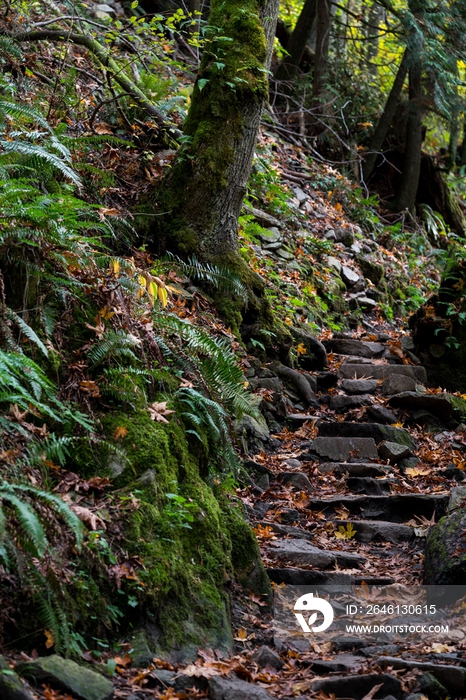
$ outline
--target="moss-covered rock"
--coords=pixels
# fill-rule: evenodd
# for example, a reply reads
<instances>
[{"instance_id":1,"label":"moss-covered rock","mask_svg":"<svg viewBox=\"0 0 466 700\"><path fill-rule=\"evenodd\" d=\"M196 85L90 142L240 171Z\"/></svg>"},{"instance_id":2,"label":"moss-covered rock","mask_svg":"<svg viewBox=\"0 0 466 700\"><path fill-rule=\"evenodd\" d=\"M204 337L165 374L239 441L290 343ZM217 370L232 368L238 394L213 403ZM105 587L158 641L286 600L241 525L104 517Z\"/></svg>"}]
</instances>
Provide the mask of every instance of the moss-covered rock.
<instances>
[{"instance_id":1,"label":"moss-covered rock","mask_svg":"<svg viewBox=\"0 0 466 700\"><path fill-rule=\"evenodd\" d=\"M37 659L18 665L17 669L20 674L36 683L45 682L50 683L53 687L62 689L70 693L79 700L112 700L114 692L113 682L92 670L79 665L73 661L55 655L46 657Z\"/></svg>"},{"instance_id":2,"label":"moss-covered rock","mask_svg":"<svg viewBox=\"0 0 466 700\"><path fill-rule=\"evenodd\" d=\"M456 553L458 544L466 531L466 513L462 508L443 517L431 531L427 539L424 566L425 576L425 584L430 585L445 585L449 586L465 584L466 576L466 553Z\"/></svg>"}]
</instances>

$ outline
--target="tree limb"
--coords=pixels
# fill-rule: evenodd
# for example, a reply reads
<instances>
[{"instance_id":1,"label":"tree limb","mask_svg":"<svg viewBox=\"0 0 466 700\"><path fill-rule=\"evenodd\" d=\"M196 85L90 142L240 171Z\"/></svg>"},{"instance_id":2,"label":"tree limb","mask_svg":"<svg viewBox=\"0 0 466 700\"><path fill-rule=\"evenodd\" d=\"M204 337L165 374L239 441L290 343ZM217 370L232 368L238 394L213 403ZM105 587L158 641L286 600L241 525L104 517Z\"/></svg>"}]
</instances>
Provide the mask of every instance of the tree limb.
<instances>
[{"instance_id":1,"label":"tree limb","mask_svg":"<svg viewBox=\"0 0 466 700\"><path fill-rule=\"evenodd\" d=\"M153 118L160 129L165 138L172 141L177 139L183 134L176 126L168 122L164 116L139 88L125 74L121 72L120 67L105 49L92 37L74 33L65 30L43 30L31 32L22 32L15 35L7 35L19 42L37 42L41 41L70 42L85 47L98 60L102 67L111 73L116 83L131 96L133 100Z\"/></svg>"}]
</instances>

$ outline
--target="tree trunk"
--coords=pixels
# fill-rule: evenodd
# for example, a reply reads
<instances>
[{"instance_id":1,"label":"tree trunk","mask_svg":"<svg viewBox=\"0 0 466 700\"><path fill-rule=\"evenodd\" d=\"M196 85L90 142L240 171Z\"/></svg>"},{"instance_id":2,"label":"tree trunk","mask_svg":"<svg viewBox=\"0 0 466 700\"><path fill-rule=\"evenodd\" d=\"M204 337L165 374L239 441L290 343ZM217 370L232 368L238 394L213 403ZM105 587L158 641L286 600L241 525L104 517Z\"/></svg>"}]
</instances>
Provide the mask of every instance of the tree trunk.
<instances>
[{"instance_id":1,"label":"tree trunk","mask_svg":"<svg viewBox=\"0 0 466 700\"><path fill-rule=\"evenodd\" d=\"M305 2L294 29L288 42L286 48L289 55L285 56L278 68L275 76L277 80L291 80L296 74L300 64L316 18L317 4L318 0L305 0Z\"/></svg>"},{"instance_id":2,"label":"tree trunk","mask_svg":"<svg viewBox=\"0 0 466 700\"><path fill-rule=\"evenodd\" d=\"M317 98L322 91L328 67L329 39L330 34L331 14L330 10L331 0L317 0L316 30L317 29L314 71L313 92L313 98Z\"/></svg>"},{"instance_id":3,"label":"tree trunk","mask_svg":"<svg viewBox=\"0 0 466 700\"><path fill-rule=\"evenodd\" d=\"M422 104L422 69L418 66L412 66L409 71L409 111L407 123L404 163L399 189L393 204L394 210L399 211L408 210L413 217L415 214L415 204L419 181L421 161L423 133L422 126L424 111Z\"/></svg>"},{"instance_id":4,"label":"tree trunk","mask_svg":"<svg viewBox=\"0 0 466 700\"><path fill-rule=\"evenodd\" d=\"M450 128L449 151L448 167L451 169L455 167L457 158L458 149L459 127L459 111L458 106L455 106L452 111L452 116Z\"/></svg>"},{"instance_id":5,"label":"tree trunk","mask_svg":"<svg viewBox=\"0 0 466 700\"><path fill-rule=\"evenodd\" d=\"M460 157L461 163L462 166L466 166L466 117L465 115L463 122L463 141L462 141Z\"/></svg>"},{"instance_id":6,"label":"tree trunk","mask_svg":"<svg viewBox=\"0 0 466 700\"><path fill-rule=\"evenodd\" d=\"M288 44L292 34L292 31L287 26L283 20L279 18L277 21L276 32L276 37L283 48L288 50ZM302 72L307 73L314 64L314 52L309 45L306 45L303 52L299 67ZM313 30L316 23L314 21Z\"/></svg>"},{"instance_id":7,"label":"tree trunk","mask_svg":"<svg viewBox=\"0 0 466 700\"><path fill-rule=\"evenodd\" d=\"M391 125L396 112L397 107L400 101L401 94L408 69L409 63L409 56L406 49L404 55L399 67L391 90L386 103L384 111L380 118L370 141L363 166L363 179L367 182L374 169L376 161L385 140L388 130Z\"/></svg>"},{"instance_id":8,"label":"tree trunk","mask_svg":"<svg viewBox=\"0 0 466 700\"><path fill-rule=\"evenodd\" d=\"M229 258L239 261L237 224L241 206L246 190L264 102L268 94L268 75L278 10L278 0L268 0L262 4L257 0L213 0L208 25L218 28L205 48L193 93L191 106L184 127L186 143L180 150L175 163L159 192L159 207L163 213L170 212L162 222L164 241L157 237L153 242L156 248L169 247L183 255L195 254L201 261L218 261L227 262Z\"/></svg>"},{"instance_id":9,"label":"tree trunk","mask_svg":"<svg viewBox=\"0 0 466 700\"><path fill-rule=\"evenodd\" d=\"M378 72L378 66L372 62L377 59L379 47L379 29L383 14L383 8L376 2L374 2L371 7L369 13L369 25L367 33L367 37L368 41L367 45L366 60L368 64L369 73L374 77L376 77Z\"/></svg>"}]
</instances>

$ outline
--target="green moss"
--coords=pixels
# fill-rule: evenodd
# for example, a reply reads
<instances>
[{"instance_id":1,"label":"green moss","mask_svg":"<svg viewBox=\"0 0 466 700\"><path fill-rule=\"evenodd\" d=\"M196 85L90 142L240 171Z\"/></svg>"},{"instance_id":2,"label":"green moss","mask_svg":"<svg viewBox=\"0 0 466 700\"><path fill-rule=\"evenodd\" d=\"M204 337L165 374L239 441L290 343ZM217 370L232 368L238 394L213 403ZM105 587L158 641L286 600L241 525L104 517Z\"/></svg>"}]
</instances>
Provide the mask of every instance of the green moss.
<instances>
[{"instance_id":1,"label":"green moss","mask_svg":"<svg viewBox=\"0 0 466 700\"><path fill-rule=\"evenodd\" d=\"M459 396L449 395L449 399L453 406L454 417L461 421L466 417L466 400Z\"/></svg>"}]
</instances>

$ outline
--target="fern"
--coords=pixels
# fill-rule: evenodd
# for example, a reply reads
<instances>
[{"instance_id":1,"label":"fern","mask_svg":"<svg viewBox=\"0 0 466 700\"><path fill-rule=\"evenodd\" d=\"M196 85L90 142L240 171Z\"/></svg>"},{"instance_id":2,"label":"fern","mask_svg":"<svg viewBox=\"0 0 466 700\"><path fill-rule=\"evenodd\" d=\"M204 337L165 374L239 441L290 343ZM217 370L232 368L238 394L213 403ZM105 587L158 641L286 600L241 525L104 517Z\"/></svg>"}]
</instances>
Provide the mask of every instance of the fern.
<instances>
[{"instance_id":1,"label":"fern","mask_svg":"<svg viewBox=\"0 0 466 700\"><path fill-rule=\"evenodd\" d=\"M248 290L237 275L228 268L208 263L201 263L194 257L188 258L188 262L183 261L182 259L171 253L167 254L168 259L172 264L175 263L179 270L187 276L196 280L207 282L220 292L230 293L234 294L246 302L248 301Z\"/></svg>"},{"instance_id":2,"label":"fern","mask_svg":"<svg viewBox=\"0 0 466 700\"><path fill-rule=\"evenodd\" d=\"M28 339L36 345L47 358L49 354L47 348L37 335L33 329L25 322L23 318L8 308L7 316L16 323L16 324Z\"/></svg>"},{"instance_id":3,"label":"fern","mask_svg":"<svg viewBox=\"0 0 466 700\"><path fill-rule=\"evenodd\" d=\"M123 357L128 358L134 362L139 361L132 349L139 343L137 338L132 337L123 331L109 330L102 340L96 342L90 349L88 353L88 357L91 367L95 367L103 362L112 359Z\"/></svg>"}]
</instances>

